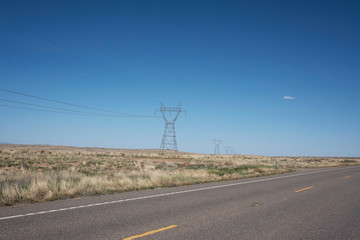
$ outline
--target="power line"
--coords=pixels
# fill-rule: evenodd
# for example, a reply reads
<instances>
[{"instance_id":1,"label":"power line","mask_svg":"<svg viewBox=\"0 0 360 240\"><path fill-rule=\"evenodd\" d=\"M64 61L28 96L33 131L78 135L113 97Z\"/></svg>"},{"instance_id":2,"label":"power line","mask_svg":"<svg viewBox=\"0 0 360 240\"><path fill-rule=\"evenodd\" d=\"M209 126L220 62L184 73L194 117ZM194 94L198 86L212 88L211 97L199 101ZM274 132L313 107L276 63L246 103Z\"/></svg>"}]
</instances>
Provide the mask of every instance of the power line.
<instances>
[{"instance_id":1,"label":"power line","mask_svg":"<svg viewBox=\"0 0 360 240\"><path fill-rule=\"evenodd\" d=\"M201 141L204 146L208 146L209 145L205 142L207 141L204 141L204 137L203 139L202 137L194 126L190 120L187 116L186 114L185 117L187 120L189 124L193 130L195 134Z\"/></svg>"},{"instance_id":2,"label":"power line","mask_svg":"<svg viewBox=\"0 0 360 240\"><path fill-rule=\"evenodd\" d=\"M197 144L196 140L193 139L190 134L187 134L189 133L185 131L180 122L178 122L177 127L178 125L178 130L179 128L181 132L184 133L185 136L186 134L187 142L194 146L198 145ZM181 135L177 135L177 137L181 138ZM190 140L191 142L191 143L189 142ZM185 139L180 139L183 140Z\"/></svg>"},{"instance_id":3,"label":"power line","mask_svg":"<svg viewBox=\"0 0 360 240\"><path fill-rule=\"evenodd\" d=\"M8 105L0 104L0 107L4 107L20 109L32 110L39 111L48 112L59 113L75 115L79 115L94 116L94 115L78 113L67 112L52 110L41 109L33 108L24 107Z\"/></svg>"},{"instance_id":4,"label":"power line","mask_svg":"<svg viewBox=\"0 0 360 240\"><path fill-rule=\"evenodd\" d=\"M5 99L1 99L0 97L0 101L3 101L13 103L21 104L30 106L34 106L39 107L53 109L57 110L66 111L77 113L86 114L96 115L103 116L109 116L124 117L128 117L126 116L112 115L100 114L92 112L81 111L69 109L53 107L51 106L42 105L29 103L17 101Z\"/></svg>"},{"instance_id":5,"label":"power line","mask_svg":"<svg viewBox=\"0 0 360 240\"><path fill-rule=\"evenodd\" d=\"M185 134L188 139L192 142L193 146L197 146L196 145L203 147L205 149L209 147L202 142L197 139L194 134L192 130L188 128L188 124L187 126L181 124L183 123L179 122L178 123L177 127L178 126L180 130L181 131Z\"/></svg>"},{"instance_id":6,"label":"power line","mask_svg":"<svg viewBox=\"0 0 360 240\"><path fill-rule=\"evenodd\" d=\"M22 29L31 33L36 36L40 39L49 43L67 53L67 54L77 58L82 61L84 61L84 60L89 63L101 70L105 72L109 73L114 76L121 79L121 80L130 84L136 87L137 88L144 88L140 85L133 81L128 80L121 75L115 72L108 69L92 60L87 57L82 56L74 51L70 49L65 47L57 42L34 30L22 23L9 16L0 13L0 17L16 25ZM65 70L59 69L56 65L56 67L49 64L44 64L58 70L66 74L68 74L77 78L84 79L84 77L69 72ZM141 96L142 100L146 99L149 101L153 101L153 99L152 99L147 96ZM128 94L128 92L124 91L123 92L124 94ZM114 113L117 114L119 113Z\"/></svg>"},{"instance_id":7,"label":"power line","mask_svg":"<svg viewBox=\"0 0 360 240\"><path fill-rule=\"evenodd\" d=\"M69 112L53 110L44 109L34 108L25 107L8 105L2 104L0 104L0 107L5 107L18 109L22 109L29 110L46 112L59 113L73 115L91 116L110 117L115 117L117 118L122 117L126 118L127 117L131 118L131 116L112 115L108 114L100 114L94 113L88 112L90 113L83 112L85 113L77 112Z\"/></svg>"},{"instance_id":8,"label":"power line","mask_svg":"<svg viewBox=\"0 0 360 240\"><path fill-rule=\"evenodd\" d=\"M107 69L88 58L85 58L81 56L75 52L48 38L44 35L37 32L25 25L19 22L8 16L1 14L0 14L3 18L12 23L29 32L41 39L55 46L70 55L74 56L83 60L86 59L86 61L94 66L115 76L122 79L122 80L131 84L137 87L139 87L138 85L131 81L127 80L122 76L114 72Z\"/></svg>"},{"instance_id":9,"label":"power line","mask_svg":"<svg viewBox=\"0 0 360 240\"><path fill-rule=\"evenodd\" d=\"M36 62L44 65L57 71L75 78L77 79L84 80L88 83L92 83L95 85L99 86L102 85L97 82L80 75L76 73L73 73L67 70L65 70L61 68L58 66L53 65L48 62L44 62L39 59L26 55L26 56L23 54L13 49L10 49L3 46L0 46L0 49L7 51L9 51L13 54L15 54L19 56L24 58L24 57ZM129 91L127 91L120 89L116 91L123 93L122 94L130 95ZM144 96L142 96L143 101L144 100ZM148 97L147 99L150 101L150 100Z\"/></svg>"},{"instance_id":10,"label":"power line","mask_svg":"<svg viewBox=\"0 0 360 240\"><path fill-rule=\"evenodd\" d=\"M89 82L89 79L83 77L77 74L72 73L66 70L62 69L57 66L53 65L48 62L46 62L46 63L36 58L32 57L28 56L25 57L31 60L35 61L46 66L68 75L78 79L87 80L85 81ZM4 46L0 46L0 48L4 50L9 51L13 54L15 54L19 56L24 58L24 54L20 53L20 52L13 49L5 48ZM23 59L22 59L22 60L26 61Z\"/></svg>"},{"instance_id":11,"label":"power line","mask_svg":"<svg viewBox=\"0 0 360 240\"><path fill-rule=\"evenodd\" d=\"M20 92L13 91L5 89L0 88L0 92L1 91L14 94L28 97L38 99L57 103L71 106L76 107L88 109L98 111L110 113L123 116L124 117L153 117L155 116L138 115L134 114L130 114L119 112L111 111L98 108L90 107L76 104L60 101L42 97L32 95Z\"/></svg>"}]
</instances>

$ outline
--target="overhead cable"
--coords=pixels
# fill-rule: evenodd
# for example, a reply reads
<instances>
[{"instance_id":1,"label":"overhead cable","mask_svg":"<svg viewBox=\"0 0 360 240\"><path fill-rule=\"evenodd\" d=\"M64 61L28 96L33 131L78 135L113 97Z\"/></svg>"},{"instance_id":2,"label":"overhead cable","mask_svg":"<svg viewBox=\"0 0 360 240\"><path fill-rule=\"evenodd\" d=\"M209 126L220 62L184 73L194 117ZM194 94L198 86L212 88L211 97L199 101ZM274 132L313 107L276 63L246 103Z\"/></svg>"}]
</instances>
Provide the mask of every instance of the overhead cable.
<instances>
[{"instance_id":1,"label":"overhead cable","mask_svg":"<svg viewBox=\"0 0 360 240\"><path fill-rule=\"evenodd\" d=\"M0 107L14 108L19 109L23 109L37 111L49 112L67 114L74 115L93 116L107 117L124 118L132 118L132 116L123 116L119 115L103 114L91 113L90 111L89 113L83 112L85 113L77 112L71 112L52 110L45 109L33 108L17 106L10 105L0 104Z\"/></svg>"},{"instance_id":2,"label":"overhead cable","mask_svg":"<svg viewBox=\"0 0 360 240\"><path fill-rule=\"evenodd\" d=\"M0 92L1 91L14 94L28 97L57 103L71 106L76 107L83 108L91 110L99 111L104 112L115 114L120 117L155 117L153 116L130 114L107 110L86 106L70 103L42 97L37 96L24 93L0 88Z\"/></svg>"}]
</instances>

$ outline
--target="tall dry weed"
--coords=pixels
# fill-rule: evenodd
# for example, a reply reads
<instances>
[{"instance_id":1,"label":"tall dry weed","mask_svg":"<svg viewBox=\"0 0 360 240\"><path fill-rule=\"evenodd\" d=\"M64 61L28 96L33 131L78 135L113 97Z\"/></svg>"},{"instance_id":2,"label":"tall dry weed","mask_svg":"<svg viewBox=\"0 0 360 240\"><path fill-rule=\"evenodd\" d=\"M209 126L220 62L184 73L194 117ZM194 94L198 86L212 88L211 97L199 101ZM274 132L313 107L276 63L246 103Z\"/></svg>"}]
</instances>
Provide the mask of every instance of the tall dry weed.
<instances>
[{"instance_id":1,"label":"tall dry weed","mask_svg":"<svg viewBox=\"0 0 360 240\"><path fill-rule=\"evenodd\" d=\"M282 173L289 171L289 167L322 167L360 164L360 158L317 158L283 157L250 156L240 155L211 155L183 153L177 158L159 154L150 150L127 150L99 149L93 148L89 149L66 147L42 146L3 145L0 154L0 205L10 205L23 202L35 202L87 195L127 191L151 188L175 186L213 181L234 179ZM278 167L274 167L277 162Z\"/></svg>"}]
</instances>

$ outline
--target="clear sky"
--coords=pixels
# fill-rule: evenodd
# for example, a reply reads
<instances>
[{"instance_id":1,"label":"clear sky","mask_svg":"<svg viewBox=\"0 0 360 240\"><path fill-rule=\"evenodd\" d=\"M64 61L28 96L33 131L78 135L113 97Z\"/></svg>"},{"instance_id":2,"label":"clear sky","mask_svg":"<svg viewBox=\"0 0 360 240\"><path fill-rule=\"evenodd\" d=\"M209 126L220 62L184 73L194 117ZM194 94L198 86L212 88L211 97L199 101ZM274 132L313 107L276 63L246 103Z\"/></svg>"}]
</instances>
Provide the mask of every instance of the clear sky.
<instances>
[{"instance_id":1,"label":"clear sky","mask_svg":"<svg viewBox=\"0 0 360 240\"><path fill-rule=\"evenodd\" d=\"M321 156L360 156L360 1L200 1L139 0L33 1L1 0L0 19L0 88L69 103L124 113L153 116L161 102L170 107L181 103L187 114L181 114L176 124L178 147L181 151L212 153L214 149L213 138L222 138L221 152L225 153L224 146L239 154ZM34 109L52 110L35 105L46 105L57 111L61 108L104 114L110 114L0 91L0 141L8 143L66 145L123 148L159 148L164 127L163 118L91 116L40 111Z\"/></svg>"}]
</instances>

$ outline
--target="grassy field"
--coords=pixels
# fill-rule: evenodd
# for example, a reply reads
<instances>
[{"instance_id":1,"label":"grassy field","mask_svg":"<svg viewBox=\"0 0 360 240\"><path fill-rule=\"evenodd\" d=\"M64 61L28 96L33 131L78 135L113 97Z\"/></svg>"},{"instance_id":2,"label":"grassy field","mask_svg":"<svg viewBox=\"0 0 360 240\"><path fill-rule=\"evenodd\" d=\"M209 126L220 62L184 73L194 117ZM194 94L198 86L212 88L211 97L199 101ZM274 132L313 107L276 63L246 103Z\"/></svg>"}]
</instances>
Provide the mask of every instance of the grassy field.
<instances>
[{"instance_id":1,"label":"grassy field","mask_svg":"<svg viewBox=\"0 0 360 240\"><path fill-rule=\"evenodd\" d=\"M170 154L161 155L158 150L132 150L93 148L82 148L58 146L46 146L10 145L2 144L0 148L0 205L12 205L18 203L36 202L88 195L101 194L144 189L175 186L225 180L252 177L275 174L279 174L291 171L296 168L315 167L347 166L360 164L360 158L293 157L277 157L234 155L212 155L185 153L179 153L179 157L175 157Z\"/></svg>"}]
</instances>

